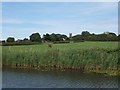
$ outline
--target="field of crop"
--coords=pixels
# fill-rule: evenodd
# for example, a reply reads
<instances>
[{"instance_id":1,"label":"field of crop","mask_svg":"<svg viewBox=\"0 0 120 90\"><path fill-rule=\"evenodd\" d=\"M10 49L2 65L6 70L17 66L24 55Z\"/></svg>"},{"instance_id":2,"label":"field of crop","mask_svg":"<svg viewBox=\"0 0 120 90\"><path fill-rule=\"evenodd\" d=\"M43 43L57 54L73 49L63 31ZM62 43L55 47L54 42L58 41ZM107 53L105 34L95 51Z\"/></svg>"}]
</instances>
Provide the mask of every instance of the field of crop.
<instances>
[{"instance_id":1,"label":"field of crop","mask_svg":"<svg viewBox=\"0 0 120 90\"><path fill-rule=\"evenodd\" d=\"M18 67L25 67L42 68L47 68L52 69L50 68L63 69L78 69L82 71L93 70L117 70L118 58L118 52L120 52L120 50L118 47L118 42L79 42L81 43L76 43L58 44L52 44L52 48L49 48L47 44L37 45L19 46L2 46L2 61L3 65L6 65Z\"/></svg>"}]
</instances>

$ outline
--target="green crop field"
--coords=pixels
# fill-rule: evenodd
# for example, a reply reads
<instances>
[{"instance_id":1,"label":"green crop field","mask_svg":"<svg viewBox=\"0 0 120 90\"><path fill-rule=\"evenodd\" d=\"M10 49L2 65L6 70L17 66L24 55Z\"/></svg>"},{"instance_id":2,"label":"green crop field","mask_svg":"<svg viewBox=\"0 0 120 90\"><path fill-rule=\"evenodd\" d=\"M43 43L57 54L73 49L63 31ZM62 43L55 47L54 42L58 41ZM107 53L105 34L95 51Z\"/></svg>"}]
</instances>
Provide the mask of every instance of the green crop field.
<instances>
[{"instance_id":1,"label":"green crop field","mask_svg":"<svg viewBox=\"0 0 120 90\"><path fill-rule=\"evenodd\" d=\"M52 48L49 48L47 44L34 45L18 46L2 46L2 61L3 65L7 65L19 67L30 67L39 68L48 67L49 69L53 67L59 69L78 69L82 71L93 70L117 70L118 58L118 53L120 50L118 47L118 42L79 42L81 43L76 43L58 44L52 44Z\"/></svg>"}]
</instances>

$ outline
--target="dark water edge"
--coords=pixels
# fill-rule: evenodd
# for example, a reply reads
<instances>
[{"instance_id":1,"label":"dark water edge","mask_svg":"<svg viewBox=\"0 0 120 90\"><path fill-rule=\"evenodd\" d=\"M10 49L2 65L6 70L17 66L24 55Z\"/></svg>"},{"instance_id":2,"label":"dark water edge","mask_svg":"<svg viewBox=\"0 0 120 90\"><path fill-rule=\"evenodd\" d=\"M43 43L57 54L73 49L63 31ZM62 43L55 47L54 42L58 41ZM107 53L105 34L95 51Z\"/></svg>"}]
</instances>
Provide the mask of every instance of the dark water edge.
<instances>
[{"instance_id":1,"label":"dark water edge","mask_svg":"<svg viewBox=\"0 0 120 90\"><path fill-rule=\"evenodd\" d=\"M120 76L120 69L109 69L107 70L106 68L106 70L98 68L86 69L82 67L75 67L77 68L73 67L75 68L71 67L73 68L69 67L64 67L60 68L62 67L58 67L55 65L50 66L48 65L21 65L23 64L17 65L7 64L3 64L2 67L4 68L8 68L23 69L33 69L45 71L55 71L53 70L57 71L55 70L60 71L78 71L82 73L84 72L87 73L95 73L104 74L112 76Z\"/></svg>"},{"instance_id":2,"label":"dark water edge","mask_svg":"<svg viewBox=\"0 0 120 90\"><path fill-rule=\"evenodd\" d=\"M77 71L59 71L55 70L51 71L45 71L30 69L18 69L4 68L2 72L2 87L5 88L118 88L118 76L110 76L103 74L90 73L88 74Z\"/></svg>"}]
</instances>

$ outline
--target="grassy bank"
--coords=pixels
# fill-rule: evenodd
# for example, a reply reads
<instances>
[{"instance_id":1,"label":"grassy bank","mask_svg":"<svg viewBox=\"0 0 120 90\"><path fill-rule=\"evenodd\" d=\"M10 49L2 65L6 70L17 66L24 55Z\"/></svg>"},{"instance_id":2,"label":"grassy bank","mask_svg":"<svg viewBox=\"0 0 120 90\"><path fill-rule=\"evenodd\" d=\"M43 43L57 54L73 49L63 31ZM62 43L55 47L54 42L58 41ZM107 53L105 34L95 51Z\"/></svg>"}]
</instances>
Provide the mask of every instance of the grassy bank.
<instances>
[{"instance_id":1,"label":"grassy bank","mask_svg":"<svg viewBox=\"0 0 120 90\"><path fill-rule=\"evenodd\" d=\"M83 72L92 71L96 72L100 72L104 73L104 72L109 74L108 71L110 72L114 72L111 74L115 74L118 69L118 52L120 52L120 51L118 48L118 43L116 42L83 42L79 43L75 43L59 44L53 44L51 49L46 44L42 45L38 45L22 46L5 46L7 47L2 46L2 60L3 65L15 67L24 67L37 68L50 69L55 68L53 69L68 70L79 70Z\"/></svg>"}]
</instances>

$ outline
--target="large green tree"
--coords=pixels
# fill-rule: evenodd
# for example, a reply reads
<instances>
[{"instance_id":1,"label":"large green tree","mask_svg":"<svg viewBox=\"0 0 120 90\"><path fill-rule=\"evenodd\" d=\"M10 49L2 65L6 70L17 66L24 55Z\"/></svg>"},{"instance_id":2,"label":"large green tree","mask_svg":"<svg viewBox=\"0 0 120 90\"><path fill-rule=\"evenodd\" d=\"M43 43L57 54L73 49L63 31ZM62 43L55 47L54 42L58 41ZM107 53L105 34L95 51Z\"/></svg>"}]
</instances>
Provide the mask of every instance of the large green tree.
<instances>
[{"instance_id":1,"label":"large green tree","mask_svg":"<svg viewBox=\"0 0 120 90\"><path fill-rule=\"evenodd\" d=\"M81 33L83 37L89 36L91 34L87 31L82 31L82 33Z\"/></svg>"},{"instance_id":2,"label":"large green tree","mask_svg":"<svg viewBox=\"0 0 120 90\"><path fill-rule=\"evenodd\" d=\"M39 33L32 33L34 34L30 35L30 41L35 42L41 42L41 37Z\"/></svg>"},{"instance_id":3,"label":"large green tree","mask_svg":"<svg viewBox=\"0 0 120 90\"><path fill-rule=\"evenodd\" d=\"M44 33L43 38L43 40L48 41L53 41L51 42L57 41L61 41L68 40L68 37L66 35L62 34L53 34L55 33L49 34L47 32L46 36Z\"/></svg>"},{"instance_id":4,"label":"large green tree","mask_svg":"<svg viewBox=\"0 0 120 90\"><path fill-rule=\"evenodd\" d=\"M76 42L83 41L83 39L82 35L76 35L72 37L73 41Z\"/></svg>"},{"instance_id":5,"label":"large green tree","mask_svg":"<svg viewBox=\"0 0 120 90\"><path fill-rule=\"evenodd\" d=\"M82 33L81 34L83 39L85 40L89 40L89 38L88 38L91 34L87 31L82 31Z\"/></svg>"},{"instance_id":6,"label":"large green tree","mask_svg":"<svg viewBox=\"0 0 120 90\"><path fill-rule=\"evenodd\" d=\"M50 37L51 37L51 40L52 42L56 41L56 34L52 33Z\"/></svg>"},{"instance_id":7,"label":"large green tree","mask_svg":"<svg viewBox=\"0 0 120 90\"><path fill-rule=\"evenodd\" d=\"M43 37L45 41L51 41L50 33L49 35L47 32L46 36L44 33Z\"/></svg>"},{"instance_id":8,"label":"large green tree","mask_svg":"<svg viewBox=\"0 0 120 90\"><path fill-rule=\"evenodd\" d=\"M14 37L8 37L7 40L7 42L15 42L15 41Z\"/></svg>"}]
</instances>

